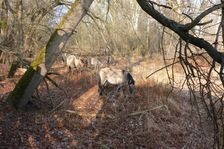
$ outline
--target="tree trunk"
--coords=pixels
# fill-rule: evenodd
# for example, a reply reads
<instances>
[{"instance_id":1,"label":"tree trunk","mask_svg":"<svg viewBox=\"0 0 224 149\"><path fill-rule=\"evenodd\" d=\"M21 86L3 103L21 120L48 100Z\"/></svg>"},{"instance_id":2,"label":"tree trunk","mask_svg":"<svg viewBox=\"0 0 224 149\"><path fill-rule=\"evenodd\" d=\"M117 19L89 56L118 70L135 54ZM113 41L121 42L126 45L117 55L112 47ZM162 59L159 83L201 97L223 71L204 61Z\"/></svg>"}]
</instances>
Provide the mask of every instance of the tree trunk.
<instances>
[{"instance_id":1,"label":"tree trunk","mask_svg":"<svg viewBox=\"0 0 224 149\"><path fill-rule=\"evenodd\" d=\"M45 76L53 64L60 52L64 47L66 43L69 38L73 33L77 26L80 22L87 12L93 0L78 0L73 3L69 11L63 18L58 27L51 36L46 46L46 47L43 48L38 56L36 56L30 67L19 81L14 89L10 94L7 99L7 100L13 107L17 109L22 107L27 104L27 103L31 97L35 90L42 81Z\"/></svg>"}]
</instances>

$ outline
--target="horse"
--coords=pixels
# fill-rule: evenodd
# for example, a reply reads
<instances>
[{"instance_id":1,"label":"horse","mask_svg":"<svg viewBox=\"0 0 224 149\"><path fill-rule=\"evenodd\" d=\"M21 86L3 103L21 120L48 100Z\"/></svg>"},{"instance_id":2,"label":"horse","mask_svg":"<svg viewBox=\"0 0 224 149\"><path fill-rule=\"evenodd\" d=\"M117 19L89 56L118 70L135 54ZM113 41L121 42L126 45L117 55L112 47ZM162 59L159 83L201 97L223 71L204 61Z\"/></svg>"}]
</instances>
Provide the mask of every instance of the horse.
<instances>
[{"instance_id":1,"label":"horse","mask_svg":"<svg viewBox=\"0 0 224 149\"><path fill-rule=\"evenodd\" d=\"M87 62L84 58L80 57L76 57L74 61L75 65L75 66L77 69L81 69L87 66Z\"/></svg>"},{"instance_id":2,"label":"horse","mask_svg":"<svg viewBox=\"0 0 224 149\"><path fill-rule=\"evenodd\" d=\"M88 62L89 66L93 67L93 68L98 70L99 68L103 66L103 64L98 58L94 57L90 57L88 60Z\"/></svg>"},{"instance_id":3,"label":"horse","mask_svg":"<svg viewBox=\"0 0 224 149\"><path fill-rule=\"evenodd\" d=\"M99 74L99 78L98 85L99 89L98 91L100 96L102 96L105 92L105 87L106 87L108 83L112 85L116 85L117 87L117 88L116 92L120 91L121 88L123 93L124 93L124 87L128 87L129 89L129 93L132 94L134 93L135 85L135 81L130 73L126 70L119 69L115 68L106 67L101 69L100 68Z\"/></svg>"},{"instance_id":4,"label":"horse","mask_svg":"<svg viewBox=\"0 0 224 149\"><path fill-rule=\"evenodd\" d=\"M113 56L111 55L110 54L107 58L107 65L112 65L116 63L116 62Z\"/></svg>"},{"instance_id":5,"label":"horse","mask_svg":"<svg viewBox=\"0 0 224 149\"><path fill-rule=\"evenodd\" d=\"M85 62L81 57L77 57L74 55L65 53L62 55L63 61L64 61L66 66L67 66L68 70L68 72L72 72L70 71L74 72L73 71L76 67L77 70L81 69L86 66Z\"/></svg>"},{"instance_id":6,"label":"horse","mask_svg":"<svg viewBox=\"0 0 224 149\"><path fill-rule=\"evenodd\" d=\"M66 65L67 57L69 54L67 53L62 53L61 56L62 62L65 66Z\"/></svg>"}]
</instances>

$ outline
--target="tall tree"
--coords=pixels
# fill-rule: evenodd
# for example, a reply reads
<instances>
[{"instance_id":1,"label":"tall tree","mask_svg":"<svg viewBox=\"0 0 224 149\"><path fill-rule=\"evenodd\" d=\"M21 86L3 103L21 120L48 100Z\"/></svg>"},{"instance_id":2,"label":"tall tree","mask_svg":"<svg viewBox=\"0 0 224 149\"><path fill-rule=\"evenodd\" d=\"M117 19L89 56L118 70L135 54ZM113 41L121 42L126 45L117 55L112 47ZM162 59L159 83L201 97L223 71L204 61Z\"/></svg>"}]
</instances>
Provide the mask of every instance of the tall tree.
<instances>
[{"instance_id":1,"label":"tall tree","mask_svg":"<svg viewBox=\"0 0 224 149\"><path fill-rule=\"evenodd\" d=\"M19 81L14 89L10 94L7 99L7 100L12 106L16 108L20 108L27 104L35 90L42 81L49 70L53 64L60 52L64 47L70 36L71 36L82 19L86 14L93 0L76 0L72 5L70 9L66 15L63 18L60 23L58 27L51 36L46 46L47 47L42 48L39 55L35 57L35 58L30 67Z\"/></svg>"},{"instance_id":2,"label":"tall tree","mask_svg":"<svg viewBox=\"0 0 224 149\"><path fill-rule=\"evenodd\" d=\"M209 8L200 13L199 15L194 18L189 15L185 13L186 17L190 18L191 23L179 23L173 19L166 16L161 12L156 9L159 7L170 8L166 5L162 5L150 0L137 0L138 3L145 12L156 20L161 24L174 32L180 37L176 46L176 51L175 55L179 55L173 59L178 57L181 65L185 74L185 81L188 87L191 94L194 98L194 102L197 107L199 116L199 118L202 110L198 108L204 108L211 119L212 124L213 128L214 134L213 133L214 143L213 147L218 149L224 147L224 131L223 133L224 125L223 113L224 109L223 104L224 93L223 95L224 85L224 56L220 49L218 49L218 39L220 31L220 28L223 28L223 18L220 25L216 29L216 33L205 33L211 36L210 40L215 38L215 42L211 43L203 38L199 37L195 34L193 29L197 26L204 26L212 21L202 22L202 19L206 20L207 15L214 15L213 11L220 10L217 12L221 12L224 5L223 1L219 4L214 4ZM206 69L201 67L198 61L199 58L204 59L206 64ZM218 84L213 80L213 76L219 76L220 80ZM200 94L200 98L196 97ZM204 106L197 106L199 104ZM220 85L222 82L222 86Z\"/></svg>"}]
</instances>

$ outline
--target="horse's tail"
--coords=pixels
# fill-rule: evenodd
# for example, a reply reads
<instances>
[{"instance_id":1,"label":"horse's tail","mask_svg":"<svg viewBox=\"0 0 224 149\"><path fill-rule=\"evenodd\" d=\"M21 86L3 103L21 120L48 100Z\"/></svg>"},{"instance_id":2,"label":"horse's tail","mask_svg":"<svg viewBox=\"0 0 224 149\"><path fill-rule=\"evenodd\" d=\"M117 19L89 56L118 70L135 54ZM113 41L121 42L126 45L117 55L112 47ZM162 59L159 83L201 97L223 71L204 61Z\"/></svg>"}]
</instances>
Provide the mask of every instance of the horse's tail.
<instances>
[{"instance_id":1,"label":"horse's tail","mask_svg":"<svg viewBox=\"0 0 224 149\"><path fill-rule=\"evenodd\" d=\"M98 86L100 89L101 85L101 79L99 74L98 76Z\"/></svg>"}]
</instances>

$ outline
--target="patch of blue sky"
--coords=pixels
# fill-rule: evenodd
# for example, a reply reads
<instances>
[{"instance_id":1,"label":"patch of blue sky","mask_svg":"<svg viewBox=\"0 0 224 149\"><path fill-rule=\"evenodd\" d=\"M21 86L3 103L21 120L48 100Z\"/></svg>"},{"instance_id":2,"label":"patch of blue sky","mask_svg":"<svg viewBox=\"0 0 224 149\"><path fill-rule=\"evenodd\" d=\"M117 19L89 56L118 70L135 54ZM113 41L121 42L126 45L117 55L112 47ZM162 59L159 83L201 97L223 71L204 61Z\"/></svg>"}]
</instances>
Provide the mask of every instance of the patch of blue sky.
<instances>
[{"instance_id":1,"label":"patch of blue sky","mask_svg":"<svg viewBox=\"0 0 224 149\"><path fill-rule=\"evenodd\" d=\"M54 17L52 21L52 22L54 26L58 24L66 13L69 11L70 5L60 5L54 8ZM65 0L64 2L68 4L71 4L76 1L74 0Z\"/></svg>"}]
</instances>

